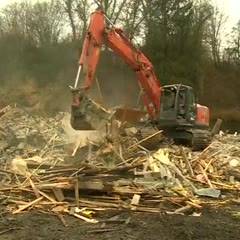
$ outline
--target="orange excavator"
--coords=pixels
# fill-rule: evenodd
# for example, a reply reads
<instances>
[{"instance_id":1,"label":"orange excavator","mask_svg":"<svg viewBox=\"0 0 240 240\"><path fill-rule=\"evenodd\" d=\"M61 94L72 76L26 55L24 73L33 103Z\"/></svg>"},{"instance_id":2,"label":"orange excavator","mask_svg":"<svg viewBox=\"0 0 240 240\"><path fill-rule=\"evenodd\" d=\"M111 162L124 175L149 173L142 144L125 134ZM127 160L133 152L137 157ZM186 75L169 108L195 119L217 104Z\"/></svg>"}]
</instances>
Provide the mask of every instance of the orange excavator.
<instances>
[{"instance_id":1,"label":"orange excavator","mask_svg":"<svg viewBox=\"0 0 240 240\"><path fill-rule=\"evenodd\" d=\"M115 27L114 25L104 13L101 9L98 9L91 14L90 21L79 61L79 67L74 86L71 87L73 98L71 109L71 126L76 130L97 130L102 129L113 116L120 118L125 116L125 121L133 120L137 122L137 126L144 126L148 124L162 131L162 134L168 138L172 139L177 143L185 143L189 145L194 149L199 150L209 146L211 139L209 128L209 108L200 104L196 103L195 95L192 87L181 84L177 84L161 86L155 74L153 65L150 61L140 50L136 48L124 33L122 29ZM141 89L141 95L146 111L141 111L137 109L117 109L111 111L100 106L87 96L87 91L92 85L100 54L103 45L110 49L125 61L132 69L135 73ZM84 81L79 85L80 74L84 75L80 79Z\"/></svg>"}]
</instances>

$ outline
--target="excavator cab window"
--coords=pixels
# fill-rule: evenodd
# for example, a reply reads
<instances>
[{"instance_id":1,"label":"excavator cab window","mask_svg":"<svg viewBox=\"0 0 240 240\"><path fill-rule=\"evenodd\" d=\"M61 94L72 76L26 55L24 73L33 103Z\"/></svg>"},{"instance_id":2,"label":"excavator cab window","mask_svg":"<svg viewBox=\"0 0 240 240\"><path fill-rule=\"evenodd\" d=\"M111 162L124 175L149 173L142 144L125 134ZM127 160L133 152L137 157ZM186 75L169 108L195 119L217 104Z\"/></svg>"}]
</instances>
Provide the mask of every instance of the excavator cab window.
<instances>
[{"instance_id":1,"label":"excavator cab window","mask_svg":"<svg viewBox=\"0 0 240 240\"><path fill-rule=\"evenodd\" d=\"M178 112L178 116L176 116L180 119L184 119L189 122L193 122L195 119L196 111L196 107L195 96L192 88L188 86L184 86L183 84L178 90L178 102L177 106Z\"/></svg>"},{"instance_id":2,"label":"excavator cab window","mask_svg":"<svg viewBox=\"0 0 240 240\"><path fill-rule=\"evenodd\" d=\"M188 88L187 95L187 116L186 116L188 121L192 122L195 121L196 117L196 101L194 92L192 88Z\"/></svg>"},{"instance_id":3,"label":"excavator cab window","mask_svg":"<svg viewBox=\"0 0 240 240\"><path fill-rule=\"evenodd\" d=\"M186 91L184 88L183 90L181 90L179 91L178 106L178 116L181 118L185 118L186 116Z\"/></svg>"},{"instance_id":4,"label":"excavator cab window","mask_svg":"<svg viewBox=\"0 0 240 240\"><path fill-rule=\"evenodd\" d=\"M173 86L165 86L161 89L160 108L160 112L159 119L172 120L176 120L177 116L177 110L176 105L178 101L177 92L177 88L176 88Z\"/></svg>"},{"instance_id":5,"label":"excavator cab window","mask_svg":"<svg viewBox=\"0 0 240 240\"><path fill-rule=\"evenodd\" d=\"M175 108L176 96L176 91L173 87L173 89L167 88L163 90L161 94L161 107L163 111L170 110Z\"/></svg>"}]
</instances>

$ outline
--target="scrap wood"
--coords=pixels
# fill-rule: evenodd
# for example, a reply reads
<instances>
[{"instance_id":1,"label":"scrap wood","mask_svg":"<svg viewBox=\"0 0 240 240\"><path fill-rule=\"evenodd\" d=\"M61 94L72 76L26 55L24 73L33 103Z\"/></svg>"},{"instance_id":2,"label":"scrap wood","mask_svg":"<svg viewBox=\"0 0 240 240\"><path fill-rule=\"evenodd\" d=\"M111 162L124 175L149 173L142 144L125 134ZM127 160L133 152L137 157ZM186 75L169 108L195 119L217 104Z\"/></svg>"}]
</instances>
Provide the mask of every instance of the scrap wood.
<instances>
[{"instance_id":1,"label":"scrap wood","mask_svg":"<svg viewBox=\"0 0 240 240\"><path fill-rule=\"evenodd\" d=\"M202 206L193 201L189 201L189 200L185 202L186 204L191 206L192 207L197 209L201 209L202 207Z\"/></svg>"},{"instance_id":2,"label":"scrap wood","mask_svg":"<svg viewBox=\"0 0 240 240\"><path fill-rule=\"evenodd\" d=\"M47 194L46 193L39 190L38 192L44 197L50 201L50 202L55 203L56 203L55 199L51 197Z\"/></svg>"},{"instance_id":3,"label":"scrap wood","mask_svg":"<svg viewBox=\"0 0 240 240\"><path fill-rule=\"evenodd\" d=\"M208 183L209 187L213 188L213 186L207 175L206 171L204 170L200 164L198 164L198 166L202 173L207 183Z\"/></svg>"},{"instance_id":4,"label":"scrap wood","mask_svg":"<svg viewBox=\"0 0 240 240\"><path fill-rule=\"evenodd\" d=\"M185 162L188 172L192 178L193 177L195 176L190 162L188 159L188 158L182 146L180 146L180 148L181 154Z\"/></svg>"},{"instance_id":5,"label":"scrap wood","mask_svg":"<svg viewBox=\"0 0 240 240\"><path fill-rule=\"evenodd\" d=\"M190 210L192 210L192 206L190 205L185 205L187 206L183 206L175 210L174 213L184 213Z\"/></svg>"},{"instance_id":6,"label":"scrap wood","mask_svg":"<svg viewBox=\"0 0 240 240\"><path fill-rule=\"evenodd\" d=\"M69 226L63 215L59 213L56 213L57 218L58 217L65 227L68 227Z\"/></svg>"},{"instance_id":7,"label":"scrap wood","mask_svg":"<svg viewBox=\"0 0 240 240\"><path fill-rule=\"evenodd\" d=\"M79 138L75 144L74 150L73 151L71 155L72 157L75 156L76 153L81 143L81 138L80 140Z\"/></svg>"},{"instance_id":8,"label":"scrap wood","mask_svg":"<svg viewBox=\"0 0 240 240\"><path fill-rule=\"evenodd\" d=\"M240 199L231 199L231 202L235 204L239 204L240 206Z\"/></svg>"},{"instance_id":9,"label":"scrap wood","mask_svg":"<svg viewBox=\"0 0 240 240\"><path fill-rule=\"evenodd\" d=\"M75 180L74 189L75 189L75 193L76 205L78 209L79 207L79 181L77 180Z\"/></svg>"},{"instance_id":10,"label":"scrap wood","mask_svg":"<svg viewBox=\"0 0 240 240\"><path fill-rule=\"evenodd\" d=\"M135 147L136 147L142 143L150 139L151 138L152 138L157 135L161 133L163 131L161 130L158 131L151 135L141 140L136 143L135 143L129 147L126 151L127 151Z\"/></svg>"},{"instance_id":11,"label":"scrap wood","mask_svg":"<svg viewBox=\"0 0 240 240\"><path fill-rule=\"evenodd\" d=\"M2 235L6 233L17 229L15 228L10 228L0 231L0 235Z\"/></svg>"},{"instance_id":12,"label":"scrap wood","mask_svg":"<svg viewBox=\"0 0 240 240\"><path fill-rule=\"evenodd\" d=\"M121 153L121 149L120 152L120 154L115 147L116 146L113 146L113 150L114 152L119 158L123 163L123 164L127 166L128 165L126 161L123 157Z\"/></svg>"},{"instance_id":13,"label":"scrap wood","mask_svg":"<svg viewBox=\"0 0 240 240\"><path fill-rule=\"evenodd\" d=\"M39 190L52 190L54 188L67 189L71 189L72 187L70 183L68 182L70 181L63 181L63 182L47 183L43 183L35 185L37 186Z\"/></svg>"},{"instance_id":14,"label":"scrap wood","mask_svg":"<svg viewBox=\"0 0 240 240\"><path fill-rule=\"evenodd\" d=\"M236 185L232 185L222 182L211 181L212 183L213 184L217 186L221 187L221 189L231 190L236 191L240 191L240 187L239 187Z\"/></svg>"},{"instance_id":15,"label":"scrap wood","mask_svg":"<svg viewBox=\"0 0 240 240\"><path fill-rule=\"evenodd\" d=\"M139 203L141 196L136 194L135 193L131 201L131 208L132 210L136 210L136 208Z\"/></svg>"},{"instance_id":16,"label":"scrap wood","mask_svg":"<svg viewBox=\"0 0 240 240\"><path fill-rule=\"evenodd\" d=\"M9 105L5 107L0 110L0 117L2 117L5 113L11 109L10 105Z\"/></svg>"},{"instance_id":17,"label":"scrap wood","mask_svg":"<svg viewBox=\"0 0 240 240\"><path fill-rule=\"evenodd\" d=\"M212 137L218 133L221 127L223 120L223 119L218 118L217 121L216 121L214 126L211 132L211 135Z\"/></svg>"},{"instance_id":18,"label":"scrap wood","mask_svg":"<svg viewBox=\"0 0 240 240\"><path fill-rule=\"evenodd\" d=\"M86 217L74 212L72 212L68 210L64 210L64 212L68 213L70 215L75 216L75 217L85 221L89 223L98 223L98 220L94 219L91 219Z\"/></svg>"},{"instance_id":19,"label":"scrap wood","mask_svg":"<svg viewBox=\"0 0 240 240\"><path fill-rule=\"evenodd\" d=\"M191 164L193 164L193 168L197 162L204 157L208 150L213 146L214 142L213 142L205 148L198 156L191 161Z\"/></svg>"},{"instance_id":20,"label":"scrap wood","mask_svg":"<svg viewBox=\"0 0 240 240\"><path fill-rule=\"evenodd\" d=\"M216 161L213 157L209 159L211 160L206 164L204 171L207 172L208 170L208 169L214 161L215 160Z\"/></svg>"},{"instance_id":21,"label":"scrap wood","mask_svg":"<svg viewBox=\"0 0 240 240\"><path fill-rule=\"evenodd\" d=\"M37 198L41 197L40 196L39 192L35 185L31 179L30 177L29 180L35 195L36 195Z\"/></svg>"},{"instance_id":22,"label":"scrap wood","mask_svg":"<svg viewBox=\"0 0 240 240\"><path fill-rule=\"evenodd\" d=\"M59 188L54 187L53 190L55 196L57 200L57 201L61 202L64 201L64 195L61 189Z\"/></svg>"},{"instance_id":23,"label":"scrap wood","mask_svg":"<svg viewBox=\"0 0 240 240\"><path fill-rule=\"evenodd\" d=\"M29 154L37 155L46 151L43 159L44 163L38 164L27 161L27 167L35 173L26 179L18 175L18 177L22 184L17 182L10 170L5 167L6 173L9 177L8 182L9 186L2 186L1 191L4 201L9 204L9 209L13 205L19 205L19 208L24 207L32 200L39 196L44 198L39 203L28 206L28 210L34 207L42 211L48 209L55 214L62 213L71 206L87 207L87 209L98 211L103 211L109 209L124 209L131 210L132 205L137 207L133 211L154 213L165 212L170 209L174 211L183 207L194 209L201 209L202 205L209 203L200 196L218 196L219 193L217 189L209 188L199 189L199 185L202 185L194 175L197 173L204 175L204 170L210 182L208 185L231 193L235 199L240 190L237 177L233 184L227 181L230 174L228 163L233 159L238 159L238 145L237 138L240 136L235 136L236 140L231 140L233 137L226 135L219 138L216 136L212 144L202 152L192 152L190 149L184 148L184 154L179 147L172 145L156 153L153 153L140 146L141 142L133 143L133 140L127 137L116 141L121 150L116 147L116 151L114 155L115 165L109 168L104 165L104 157L99 158L98 151L102 143L97 144L91 150L91 158L88 157L87 144L85 148L78 151L87 151L79 159L79 163L71 163L71 158L72 148L68 155L67 163L59 163L53 166L58 158L65 159L66 152L62 155L58 153L59 149L63 150L64 141L54 144L55 140L59 141L59 136L53 137L57 131L53 132L46 129L41 132L49 135L41 148L34 147L34 151ZM163 180L169 183L168 191L164 191L161 186L153 188L157 182L163 181L159 176L152 174L154 172L162 171L168 168L176 182L168 182L168 178ZM223 204L218 199L213 201L208 204ZM83 212L75 212L75 214L88 218ZM196 166L201 165L203 172L197 172ZM75 197L75 189L80 189L80 195ZM225 145L218 144L218 141L226 141ZM183 188L181 185L186 182L187 187ZM57 145L61 146L54 149L55 153L51 150ZM129 154L129 145L133 151ZM28 151L24 151L24 156L28 155ZM47 123L48 127L54 128L52 125ZM78 187L73 183L78 181ZM147 170L152 169L151 175ZM197 203L195 199L202 199ZM30 131L28 126L26 132ZM5 200L7 195L9 201ZM188 151L191 157L187 155ZM46 125L44 121L42 125ZM149 180L152 176L153 180ZM147 180L149 185L145 183ZM67 193L64 192L65 188Z\"/></svg>"},{"instance_id":24,"label":"scrap wood","mask_svg":"<svg viewBox=\"0 0 240 240\"><path fill-rule=\"evenodd\" d=\"M110 232L114 232L118 230L117 228L108 229L110 228L106 229L108 228L104 229L102 229L92 230L86 231L91 234L101 233Z\"/></svg>"},{"instance_id":25,"label":"scrap wood","mask_svg":"<svg viewBox=\"0 0 240 240\"><path fill-rule=\"evenodd\" d=\"M42 196L29 203L21 207L13 212L13 214L16 214L21 212L27 209L28 208L33 206L42 201L44 197Z\"/></svg>"}]
</instances>

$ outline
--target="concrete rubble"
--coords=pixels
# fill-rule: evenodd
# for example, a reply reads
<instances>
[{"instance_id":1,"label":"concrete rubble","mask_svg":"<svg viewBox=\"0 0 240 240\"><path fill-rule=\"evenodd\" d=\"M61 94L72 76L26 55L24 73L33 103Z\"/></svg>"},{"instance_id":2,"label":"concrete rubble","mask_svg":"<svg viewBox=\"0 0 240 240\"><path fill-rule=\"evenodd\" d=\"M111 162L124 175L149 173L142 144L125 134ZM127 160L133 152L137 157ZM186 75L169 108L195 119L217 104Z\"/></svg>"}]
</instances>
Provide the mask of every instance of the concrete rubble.
<instances>
[{"instance_id":1,"label":"concrete rubble","mask_svg":"<svg viewBox=\"0 0 240 240\"><path fill-rule=\"evenodd\" d=\"M30 113L23 109L11 108L0 119L0 149L1 153L0 172L1 186L0 190L2 203L7 204L8 210L14 213L22 212L32 208L64 212L88 222L96 222L87 210L93 212L102 209L128 209L136 211L153 212L164 212L183 213L190 209L199 210L206 204L223 204L229 201L239 203L240 181L240 134L231 135L227 134L216 135L212 144L202 152L194 152L188 148L170 144L153 151L148 151L131 135L126 134L113 140L95 131L77 132L72 129L69 124L69 113L59 113L53 118L46 118Z\"/></svg>"}]
</instances>

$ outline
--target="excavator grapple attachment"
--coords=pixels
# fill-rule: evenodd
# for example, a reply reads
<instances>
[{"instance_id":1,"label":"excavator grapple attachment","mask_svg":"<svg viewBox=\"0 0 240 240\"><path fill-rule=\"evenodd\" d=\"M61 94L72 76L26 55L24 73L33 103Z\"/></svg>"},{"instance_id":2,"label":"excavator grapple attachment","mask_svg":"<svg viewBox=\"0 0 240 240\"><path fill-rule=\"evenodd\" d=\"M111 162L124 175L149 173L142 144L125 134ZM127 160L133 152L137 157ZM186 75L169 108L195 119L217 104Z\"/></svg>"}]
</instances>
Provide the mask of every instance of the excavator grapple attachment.
<instances>
[{"instance_id":1,"label":"excavator grapple attachment","mask_svg":"<svg viewBox=\"0 0 240 240\"><path fill-rule=\"evenodd\" d=\"M78 92L74 92L73 95L73 103L71 107L71 126L76 130L101 130L106 128L107 123L111 120L113 113L112 113L95 102L86 95L82 93Z\"/></svg>"},{"instance_id":2,"label":"excavator grapple attachment","mask_svg":"<svg viewBox=\"0 0 240 240\"><path fill-rule=\"evenodd\" d=\"M145 111L141 111L137 109L131 109L123 107L119 107L111 109L110 110L103 107L87 96L86 94L75 91L73 94L73 103L71 109L71 126L76 130L102 130L106 128L107 124L114 119L119 121L123 123L126 122L132 122L130 123L138 122L141 118L145 117L147 113Z\"/></svg>"}]
</instances>

